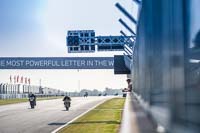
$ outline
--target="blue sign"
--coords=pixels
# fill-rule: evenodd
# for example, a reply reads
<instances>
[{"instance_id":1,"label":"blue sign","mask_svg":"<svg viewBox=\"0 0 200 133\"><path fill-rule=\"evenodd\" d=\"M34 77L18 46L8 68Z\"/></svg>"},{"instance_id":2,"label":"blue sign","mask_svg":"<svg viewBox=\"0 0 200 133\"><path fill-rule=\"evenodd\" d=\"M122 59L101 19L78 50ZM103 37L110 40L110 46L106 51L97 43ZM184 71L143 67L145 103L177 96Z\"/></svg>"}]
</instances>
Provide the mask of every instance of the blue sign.
<instances>
[{"instance_id":1,"label":"blue sign","mask_svg":"<svg viewBox=\"0 0 200 133\"><path fill-rule=\"evenodd\" d=\"M27 57L4 57L0 58L0 69L113 69L114 67L114 58L112 57L29 57L31 58Z\"/></svg>"}]
</instances>

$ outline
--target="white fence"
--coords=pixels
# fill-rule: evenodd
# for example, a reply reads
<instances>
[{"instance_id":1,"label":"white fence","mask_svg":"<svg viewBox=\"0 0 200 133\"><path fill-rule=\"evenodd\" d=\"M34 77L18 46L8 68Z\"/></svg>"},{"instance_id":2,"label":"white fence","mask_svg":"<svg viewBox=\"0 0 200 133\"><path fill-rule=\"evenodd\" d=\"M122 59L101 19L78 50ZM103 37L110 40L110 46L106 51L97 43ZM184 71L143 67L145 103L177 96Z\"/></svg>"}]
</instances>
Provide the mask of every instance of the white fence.
<instances>
[{"instance_id":1,"label":"white fence","mask_svg":"<svg viewBox=\"0 0 200 133\"><path fill-rule=\"evenodd\" d=\"M28 94L0 94L0 99L8 99L21 98L28 98Z\"/></svg>"},{"instance_id":2,"label":"white fence","mask_svg":"<svg viewBox=\"0 0 200 133\"><path fill-rule=\"evenodd\" d=\"M60 96L65 94L65 92L60 90L46 87L42 87L34 85L15 84L1 83L0 86L0 99L4 99L21 98L25 98L29 96L27 95L31 92L39 96L39 97L52 96Z\"/></svg>"}]
</instances>

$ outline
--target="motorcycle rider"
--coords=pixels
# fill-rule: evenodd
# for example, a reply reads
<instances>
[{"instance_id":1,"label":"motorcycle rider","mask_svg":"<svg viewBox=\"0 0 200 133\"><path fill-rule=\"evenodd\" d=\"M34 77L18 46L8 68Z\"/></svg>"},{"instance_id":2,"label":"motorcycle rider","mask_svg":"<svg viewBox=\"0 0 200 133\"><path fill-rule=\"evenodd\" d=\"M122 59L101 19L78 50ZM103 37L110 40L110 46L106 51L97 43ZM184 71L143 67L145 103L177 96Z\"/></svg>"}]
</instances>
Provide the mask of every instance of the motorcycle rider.
<instances>
[{"instance_id":1,"label":"motorcycle rider","mask_svg":"<svg viewBox=\"0 0 200 133\"><path fill-rule=\"evenodd\" d=\"M34 108L35 105L36 107L36 97L31 91L29 95L29 101L32 109L33 108Z\"/></svg>"},{"instance_id":2,"label":"motorcycle rider","mask_svg":"<svg viewBox=\"0 0 200 133\"><path fill-rule=\"evenodd\" d=\"M65 107L66 107L66 110L68 110L69 106L70 108L71 102L71 98L70 97L66 95L63 99ZM68 106L67 107L67 105L68 105Z\"/></svg>"},{"instance_id":3,"label":"motorcycle rider","mask_svg":"<svg viewBox=\"0 0 200 133\"><path fill-rule=\"evenodd\" d=\"M85 92L84 97L87 97L88 96L88 92Z\"/></svg>"}]
</instances>

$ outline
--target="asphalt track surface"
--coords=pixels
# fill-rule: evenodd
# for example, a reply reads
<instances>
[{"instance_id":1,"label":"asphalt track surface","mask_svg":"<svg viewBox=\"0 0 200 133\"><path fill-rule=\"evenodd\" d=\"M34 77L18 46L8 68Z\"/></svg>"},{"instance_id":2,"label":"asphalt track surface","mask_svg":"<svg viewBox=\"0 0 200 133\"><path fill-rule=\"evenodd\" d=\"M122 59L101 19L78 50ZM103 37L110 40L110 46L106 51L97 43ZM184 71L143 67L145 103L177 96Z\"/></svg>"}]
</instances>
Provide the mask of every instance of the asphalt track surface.
<instances>
[{"instance_id":1,"label":"asphalt track surface","mask_svg":"<svg viewBox=\"0 0 200 133\"><path fill-rule=\"evenodd\" d=\"M0 133L49 133L70 121L81 114L85 112L96 105L108 99L113 98L111 97L86 97L88 98L80 97L74 97L76 98L72 98L72 101L70 110L68 111L65 110L62 99L48 100L42 101L38 101L35 109L31 109L29 103L29 102L17 104L8 105L0 106Z\"/></svg>"}]
</instances>

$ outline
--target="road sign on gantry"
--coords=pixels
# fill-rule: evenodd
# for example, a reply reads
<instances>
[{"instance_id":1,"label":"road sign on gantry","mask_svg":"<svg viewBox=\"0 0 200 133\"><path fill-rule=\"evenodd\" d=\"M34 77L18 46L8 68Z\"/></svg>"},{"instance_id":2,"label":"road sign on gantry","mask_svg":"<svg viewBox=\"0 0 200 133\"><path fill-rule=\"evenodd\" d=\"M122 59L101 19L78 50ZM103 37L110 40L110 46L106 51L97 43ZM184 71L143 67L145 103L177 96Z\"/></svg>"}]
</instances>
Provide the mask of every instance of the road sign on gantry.
<instances>
[{"instance_id":1,"label":"road sign on gantry","mask_svg":"<svg viewBox=\"0 0 200 133\"><path fill-rule=\"evenodd\" d=\"M91 52L95 52L95 31L93 30L71 30L73 31L68 31L67 38L66 36L68 51L68 53L74 53Z\"/></svg>"}]
</instances>

